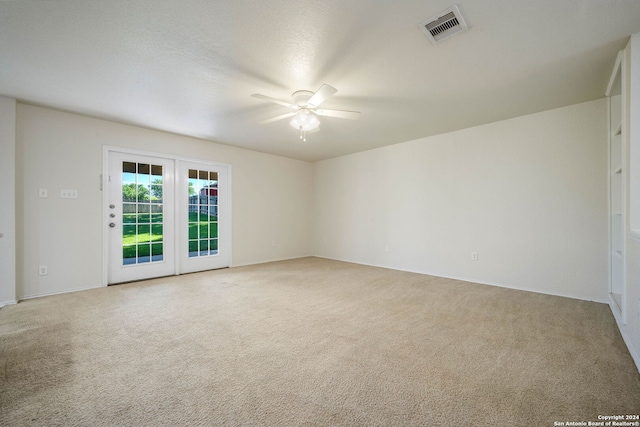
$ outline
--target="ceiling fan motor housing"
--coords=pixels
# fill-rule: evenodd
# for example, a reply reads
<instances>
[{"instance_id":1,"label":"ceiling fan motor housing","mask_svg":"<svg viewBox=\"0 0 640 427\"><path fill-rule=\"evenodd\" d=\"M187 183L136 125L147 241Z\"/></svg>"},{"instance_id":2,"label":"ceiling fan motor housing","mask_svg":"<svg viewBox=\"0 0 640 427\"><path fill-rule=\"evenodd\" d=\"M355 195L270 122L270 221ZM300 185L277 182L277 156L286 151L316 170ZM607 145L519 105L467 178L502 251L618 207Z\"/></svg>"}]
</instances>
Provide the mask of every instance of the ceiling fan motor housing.
<instances>
[{"instance_id":1,"label":"ceiling fan motor housing","mask_svg":"<svg viewBox=\"0 0 640 427\"><path fill-rule=\"evenodd\" d=\"M292 95L295 105L300 106L298 107L303 107L307 106L307 103L309 100L314 94L314 92L309 91L305 90L301 90L293 93Z\"/></svg>"}]
</instances>

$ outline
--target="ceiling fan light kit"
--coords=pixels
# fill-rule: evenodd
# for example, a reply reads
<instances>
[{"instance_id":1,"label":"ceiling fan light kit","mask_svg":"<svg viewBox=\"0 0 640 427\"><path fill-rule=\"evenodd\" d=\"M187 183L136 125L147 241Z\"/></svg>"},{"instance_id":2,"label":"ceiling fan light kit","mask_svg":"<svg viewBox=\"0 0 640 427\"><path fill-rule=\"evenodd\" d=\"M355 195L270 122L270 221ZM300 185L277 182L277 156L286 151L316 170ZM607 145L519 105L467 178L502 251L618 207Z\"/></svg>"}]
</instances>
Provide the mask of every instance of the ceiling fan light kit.
<instances>
[{"instance_id":1,"label":"ceiling fan light kit","mask_svg":"<svg viewBox=\"0 0 640 427\"><path fill-rule=\"evenodd\" d=\"M300 131L300 139L306 142L306 132L313 130L318 128L320 124L318 117L312 112L309 109L303 108L296 114L290 122L290 126L291 126Z\"/></svg>"},{"instance_id":2,"label":"ceiling fan light kit","mask_svg":"<svg viewBox=\"0 0 640 427\"><path fill-rule=\"evenodd\" d=\"M267 96L259 94L254 94L250 96L264 100L296 110L295 112L288 113L265 120L260 123L265 124L291 117L290 126L300 131L300 139L306 142L306 132L311 131L318 130L320 123L318 116L323 116L350 119L354 120L360 118L360 113L355 111L337 110L317 109L318 106L335 93L338 91L335 88L324 83L315 93L310 91L302 90L294 92L292 96L295 102L291 103Z\"/></svg>"}]
</instances>

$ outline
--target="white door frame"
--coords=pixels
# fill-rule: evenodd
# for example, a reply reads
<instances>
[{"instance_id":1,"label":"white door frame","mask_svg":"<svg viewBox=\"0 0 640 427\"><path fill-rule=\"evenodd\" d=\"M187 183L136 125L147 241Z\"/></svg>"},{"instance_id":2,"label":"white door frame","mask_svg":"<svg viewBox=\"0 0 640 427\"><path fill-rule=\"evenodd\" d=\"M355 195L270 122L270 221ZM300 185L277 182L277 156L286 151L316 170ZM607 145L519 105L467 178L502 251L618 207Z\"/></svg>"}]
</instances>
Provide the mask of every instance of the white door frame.
<instances>
[{"instance_id":1,"label":"white door frame","mask_svg":"<svg viewBox=\"0 0 640 427\"><path fill-rule=\"evenodd\" d=\"M161 153L104 145L103 149L101 187L103 195L102 223L103 231L103 257L102 286L108 286L109 270L109 241L108 212L109 196L108 192L109 166L109 152L162 158L174 161L175 170L178 171L182 162L197 163L207 166L222 167L227 168L228 176L228 194L225 208L227 220L223 225L227 238L228 263L230 268L233 264L232 254L232 165L227 163L209 161ZM181 216L179 203L175 202L174 207L174 227L175 275L182 274L180 267L180 220ZM178 186L183 180L176 177L173 181L175 198L180 194Z\"/></svg>"}]
</instances>

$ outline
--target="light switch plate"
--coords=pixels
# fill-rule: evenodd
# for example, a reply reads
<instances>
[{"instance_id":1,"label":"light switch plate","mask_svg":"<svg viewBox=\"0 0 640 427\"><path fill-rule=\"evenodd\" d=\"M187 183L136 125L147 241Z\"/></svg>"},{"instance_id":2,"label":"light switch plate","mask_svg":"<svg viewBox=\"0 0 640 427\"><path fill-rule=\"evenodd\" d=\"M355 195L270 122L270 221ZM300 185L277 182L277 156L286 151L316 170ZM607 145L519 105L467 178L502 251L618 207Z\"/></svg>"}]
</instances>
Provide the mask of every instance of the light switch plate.
<instances>
[{"instance_id":1,"label":"light switch plate","mask_svg":"<svg viewBox=\"0 0 640 427\"><path fill-rule=\"evenodd\" d=\"M60 193L60 198L74 199L78 199L78 194L77 190L73 189L62 189Z\"/></svg>"}]
</instances>

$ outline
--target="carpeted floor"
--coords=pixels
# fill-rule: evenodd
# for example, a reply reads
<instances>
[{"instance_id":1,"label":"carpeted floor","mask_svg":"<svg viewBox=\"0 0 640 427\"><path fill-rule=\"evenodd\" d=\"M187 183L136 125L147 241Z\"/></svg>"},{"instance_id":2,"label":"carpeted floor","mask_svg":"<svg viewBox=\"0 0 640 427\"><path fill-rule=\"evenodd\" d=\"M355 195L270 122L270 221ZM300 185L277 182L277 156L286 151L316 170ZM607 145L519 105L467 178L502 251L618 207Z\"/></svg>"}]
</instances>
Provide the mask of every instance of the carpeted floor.
<instances>
[{"instance_id":1,"label":"carpeted floor","mask_svg":"<svg viewBox=\"0 0 640 427\"><path fill-rule=\"evenodd\" d=\"M0 426L189 426L206 425L281 426L554 426L554 422L597 421L599 415L640 414L640 376L617 329L607 305L315 258L301 259L166 278L30 300L0 309Z\"/></svg>"}]
</instances>

